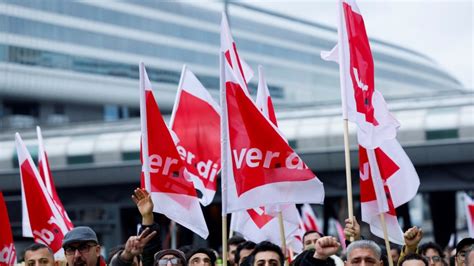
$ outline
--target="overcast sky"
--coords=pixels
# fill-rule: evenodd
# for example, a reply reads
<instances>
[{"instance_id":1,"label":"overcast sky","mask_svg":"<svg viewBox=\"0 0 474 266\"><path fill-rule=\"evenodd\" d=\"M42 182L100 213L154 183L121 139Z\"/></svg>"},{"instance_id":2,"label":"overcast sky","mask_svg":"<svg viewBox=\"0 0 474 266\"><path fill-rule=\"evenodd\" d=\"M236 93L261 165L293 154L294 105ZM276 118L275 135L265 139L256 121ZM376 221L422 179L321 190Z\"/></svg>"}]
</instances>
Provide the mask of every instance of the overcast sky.
<instances>
[{"instance_id":1,"label":"overcast sky","mask_svg":"<svg viewBox=\"0 0 474 266\"><path fill-rule=\"evenodd\" d=\"M369 37L375 38L403 46L420 52L430 57L461 82L465 87L473 89L473 78L474 74L473 65L474 48L473 17L474 6L472 0L447 0L441 1L427 0L357 0L358 5L363 15ZM336 1L322 0L295 0L291 1L275 0L253 0L246 3L313 21L331 25L336 27Z\"/></svg>"}]
</instances>

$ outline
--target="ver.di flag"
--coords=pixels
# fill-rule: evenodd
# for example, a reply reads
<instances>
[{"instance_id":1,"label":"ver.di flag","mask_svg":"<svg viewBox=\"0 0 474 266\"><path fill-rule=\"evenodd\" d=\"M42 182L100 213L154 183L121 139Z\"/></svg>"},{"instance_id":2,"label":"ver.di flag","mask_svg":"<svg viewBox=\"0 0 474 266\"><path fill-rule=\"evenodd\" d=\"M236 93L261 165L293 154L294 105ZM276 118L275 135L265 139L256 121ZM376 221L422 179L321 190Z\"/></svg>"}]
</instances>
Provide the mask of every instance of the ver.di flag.
<instances>
[{"instance_id":1,"label":"ver.di flag","mask_svg":"<svg viewBox=\"0 0 474 266\"><path fill-rule=\"evenodd\" d=\"M375 149L366 149L359 145L360 190L360 195L362 219L370 225L370 231L379 237L384 238L383 230L379 214L383 213L386 221L389 240L400 245L404 244L403 233L397 219L395 208L409 201L416 195L420 183L419 178L413 165L401 146L396 139L387 140L379 147Z\"/></svg>"},{"instance_id":2,"label":"ver.di flag","mask_svg":"<svg viewBox=\"0 0 474 266\"><path fill-rule=\"evenodd\" d=\"M265 117L266 117L278 128L276 116L273 104L268 87L266 81L264 74L263 67L259 66L258 70L259 74L259 80L256 99L256 103L257 107L261 110Z\"/></svg>"},{"instance_id":3,"label":"ver.di flag","mask_svg":"<svg viewBox=\"0 0 474 266\"><path fill-rule=\"evenodd\" d=\"M269 205L279 205L287 203L322 203L324 198L324 189L322 183L293 150L278 132L276 127L268 120L256 106L236 77L233 69L223 59L221 54L221 83L222 119L222 132L223 158L222 156L223 213L227 213Z\"/></svg>"},{"instance_id":4,"label":"ver.di flag","mask_svg":"<svg viewBox=\"0 0 474 266\"><path fill-rule=\"evenodd\" d=\"M21 179L21 184L26 202L31 230L35 242L42 243L50 247L54 252L59 254L62 247L62 241L64 236L68 230L66 225L55 205L52 198L48 192L30 155L19 134L17 132L15 136Z\"/></svg>"},{"instance_id":5,"label":"ver.di flag","mask_svg":"<svg viewBox=\"0 0 474 266\"><path fill-rule=\"evenodd\" d=\"M231 33L228 21L226 14L222 11L221 28L220 45L220 50L224 55L227 63L228 63L235 73L236 77L240 84L242 84L246 92L248 92L247 85L250 80L254 75L253 71L247 63L240 57L234 40Z\"/></svg>"},{"instance_id":6,"label":"ver.di flag","mask_svg":"<svg viewBox=\"0 0 474 266\"><path fill-rule=\"evenodd\" d=\"M55 185L53 179L50 169L48 158L46 151L44 147L42 135L41 130L39 126L37 126L38 148L38 166L40 175L43 181L48 192L52 198L54 204L58 210L68 230L75 228L67 213L56 191Z\"/></svg>"},{"instance_id":7,"label":"ver.di flag","mask_svg":"<svg viewBox=\"0 0 474 266\"><path fill-rule=\"evenodd\" d=\"M389 111L384 99L381 93L375 89L374 64L368 38L366 32L363 18L355 1L356 0L342 0L339 6L338 33L338 42L334 48L329 52L322 52L321 57L325 60L338 62L339 64L343 118L356 123L359 131L357 135L359 144L366 148L375 148L381 145L383 141L395 138L399 124Z\"/></svg>"},{"instance_id":8,"label":"ver.di flag","mask_svg":"<svg viewBox=\"0 0 474 266\"><path fill-rule=\"evenodd\" d=\"M0 238L0 266L5 266L14 265L16 262L16 250L14 245L10 222L5 202L2 192L0 190L0 233L1 231Z\"/></svg>"},{"instance_id":9,"label":"ver.di flag","mask_svg":"<svg viewBox=\"0 0 474 266\"><path fill-rule=\"evenodd\" d=\"M269 241L277 245L281 244L281 238L278 218L277 214L273 215L268 215L264 207L255 208L232 213L230 229L241 234L246 239L258 243L264 241ZM295 234L299 232L298 210L294 204L290 204L281 208L282 216L286 239L293 251L300 252L302 249L302 245L301 241L292 241Z\"/></svg>"},{"instance_id":10,"label":"ver.di flag","mask_svg":"<svg viewBox=\"0 0 474 266\"><path fill-rule=\"evenodd\" d=\"M178 140L177 149L193 181L195 188L199 191L201 204L205 206L209 205L212 201L216 192L217 175L220 170L220 107L191 71L185 66L183 66L180 82L170 121L170 127L177 136Z\"/></svg>"},{"instance_id":11,"label":"ver.di flag","mask_svg":"<svg viewBox=\"0 0 474 266\"><path fill-rule=\"evenodd\" d=\"M182 160L178 152L170 132L163 119L160 111L155 99L150 82L143 63L140 63L140 107L141 129L142 175L143 182L147 191L149 191L154 202L154 212L161 213L169 218L194 232L203 238L207 238L209 233L206 225L197 194L185 164Z\"/></svg>"},{"instance_id":12,"label":"ver.di flag","mask_svg":"<svg viewBox=\"0 0 474 266\"><path fill-rule=\"evenodd\" d=\"M467 220L468 232L470 237L474 238L474 202L471 197L469 197L465 192L464 196L464 200L466 215Z\"/></svg>"},{"instance_id":13,"label":"ver.di flag","mask_svg":"<svg viewBox=\"0 0 474 266\"><path fill-rule=\"evenodd\" d=\"M304 204L301 208L301 220L303 228L305 232L310 231L314 231L321 232L319 227L317 218L310 204Z\"/></svg>"}]
</instances>

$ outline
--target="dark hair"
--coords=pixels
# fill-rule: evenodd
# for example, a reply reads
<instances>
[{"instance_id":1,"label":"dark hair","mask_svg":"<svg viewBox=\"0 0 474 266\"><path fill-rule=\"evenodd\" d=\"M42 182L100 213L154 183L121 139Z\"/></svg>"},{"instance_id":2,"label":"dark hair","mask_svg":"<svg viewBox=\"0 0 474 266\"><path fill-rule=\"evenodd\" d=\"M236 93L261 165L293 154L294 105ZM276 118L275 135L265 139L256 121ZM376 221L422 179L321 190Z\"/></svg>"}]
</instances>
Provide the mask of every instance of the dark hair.
<instances>
[{"instance_id":1,"label":"dark hair","mask_svg":"<svg viewBox=\"0 0 474 266\"><path fill-rule=\"evenodd\" d=\"M255 243L252 241L246 241L242 243L240 243L237 247L236 252L234 258L234 262L237 266L239 264L240 258L240 254L241 250L247 249L248 250L252 250L256 247L256 243Z\"/></svg>"},{"instance_id":2,"label":"dark hair","mask_svg":"<svg viewBox=\"0 0 474 266\"><path fill-rule=\"evenodd\" d=\"M228 246L232 245L236 245L236 246L246 241L243 237L236 235L228 239Z\"/></svg>"},{"instance_id":3,"label":"dark hair","mask_svg":"<svg viewBox=\"0 0 474 266\"><path fill-rule=\"evenodd\" d=\"M241 264L237 266L252 266L251 262L253 261L253 257L254 256L250 255L248 256L243 259Z\"/></svg>"},{"instance_id":4,"label":"dark hair","mask_svg":"<svg viewBox=\"0 0 474 266\"><path fill-rule=\"evenodd\" d=\"M400 260L399 260L398 264L399 266L403 266L403 264L405 261L412 260L419 260L423 262L425 266L428 266L429 264L427 260L421 255L416 253L412 253L405 256Z\"/></svg>"},{"instance_id":5,"label":"dark hair","mask_svg":"<svg viewBox=\"0 0 474 266\"><path fill-rule=\"evenodd\" d=\"M441 258L444 258L445 255L444 254L441 247L436 243L432 242L428 242L423 244L418 247L418 254L423 255L425 255L429 248L430 249L434 249L438 253Z\"/></svg>"},{"instance_id":6,"label":"dark hair","mask_svg":"<svg viewBox=\"0 0 474 266\"><path fill-rule=\"evenodd\" d=\"M255 249L252 252L250 256L252 257L251 261L251 265L254 265L256 253L257 254L260 252L268 251L272 251L278 254L280 261L280 265L283 266L285 261L283 253L280 247L268 241L263 241L256 245Z\"/></svg>"},{"instance_id":7,"label":"dark hair","mask_svg":"<svg viewBox=\"0 0 474 266\"><path fill-rule=\"evenodd\" d=\"M306 231L303 236L302 239L303 244L304 242L304 240L306 236L313 233L317 233L320 237L324 237L324 233L323 235L322 233L315 230L308 230L310 231Z\"/></svg>"},{"instance_id":8,"label":"dark hair","mask_svg":"<svg viewBox=\"0 0 474 266\"><path fill-rule=\"evenodd\" d=\"M53 250L49 247L43 244L39 243L33 243L25 249L24 248L23 255L23 261L25 257L27 251L35 251L41 249L46 248L53 258L54 258L54 254Z\"/></svg>"},{"instance_id":9,"label":"dark hair","mask_svg":"<svg viewBox=\"0 0 474 266\"><path fill-rule=\"evenodd\" d=\"M211 266L215 266L216 259L217 259L215 254L213 250L206 248L204 248L200 247L202 248L197 248L192 250L186 254L186 259L187 263L189 263L192 256L199 253L206 254L209 258L211 262Z\"/></svg>"},{"instance_id":10,"label":"dark hair","mask_svg":"<svg viewBox=\"0 0 474 266\"><path fill-rule=\"evenodd\" d=\"M314 255L315 251L314 249L308 249L310 250L306 250L301 253L292 261L290 265L293 266L307 265L308 262L311 262ZM334 266L336 265L334 259L330 257L328 257L324 265L325 266Z\"/></svg>"}]
</instances>

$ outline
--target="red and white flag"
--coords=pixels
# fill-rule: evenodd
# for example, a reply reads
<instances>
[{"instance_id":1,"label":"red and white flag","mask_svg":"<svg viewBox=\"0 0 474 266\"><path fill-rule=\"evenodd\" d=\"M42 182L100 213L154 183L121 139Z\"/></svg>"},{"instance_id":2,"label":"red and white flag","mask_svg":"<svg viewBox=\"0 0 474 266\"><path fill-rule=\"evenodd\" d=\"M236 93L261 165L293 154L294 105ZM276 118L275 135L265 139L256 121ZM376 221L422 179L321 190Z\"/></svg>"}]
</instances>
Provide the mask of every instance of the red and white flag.
<instances>
[{"instance_id":1,"label":"red and white flag","mask_svg":"<svg viewBox=\"0 0 474 266\"><path fill-rule=\"evenodd\" d=\"M48 192L32 159L28 151L19 134L17 132L15 137L21 177L21 184L27 207L31 229L35 242L42 243L50 247L56 253L61 250L62 240L68 229L54 203L52 198Z\"/></svg>"},{"instance_id":2,"label":"red and white flag","mask_svg":"<svg viewBox=\"0 0 474 266\"><path fill-rule=\"evenodd\" d=\"M389 240L400 245L404 244L403 233L397 219L395 208L409 201L416 195L420 183L419 178L413 165L401 146L396 139L387 140L379 147L375 149L366 149L359 145L360 190L360 197L362 213L362 220L369 224L371 232L379 237L384 238L383 229L379 215L383 212L387 226Z\"/></svg>"},{"instance_id":3,"label":"red and white flag","mask_svg":"<svg viewBox=\"0 0 474 266\"><path fill-rule=\"evenodd\" d=\"M204 238L208 236L208 231L195 189L185 165L178 152L170 132L163 119L152 90L151 84L149 80L143 63L140 63L140 106L141 128L142 182L151 195L154 202L154 212L161 213Z\"/></svg>"},{"instance_id":4,"label":"red and white flag","mask_svg":"<svg viewBox=\"0 0 474 266\"><path fill-rule=\"evenodd\" d=\"M278 132L276 127L265 117L242 87L229 64L221 56L221 97L222 119L222 171L223 213L227 213L270 205L279 205L287 203L322 203L324 198L324 189L322 183L293 150Z\"/></svg>"},{"instance_id":5,"label":"red and white flag","mask_svg":"<svg viewBox=\"0 0 474 266\"><path fill-rule=\"evenodd\" d=\"M264 76L263 67L259 66L258 70L259 76L259 80L256 99L256 104L257 106L268 119L278 128L276 116L273 104L267 84Z\"/></svg>"},{"instance_id":6,"label":"red and white flag","mask_svg":"<svg viewBox=\"0 0 474 266\"><path fill-rule=\"evenodd\" d=\"M464 199L466 215L467 220L468 232L470 237L474 238L474 203L473 199L466 194L464 194Z\"/></svg>"},{"instance_id":7,"label":"red and white flag","mask_svg":"<svg viewBox=\"0 0 474 266\"><path fill-rule=\"evenodd\" d=\"M343 119L347 119L357 124L359 133L357 135L359 144L366 148L374 148L380 146L384 140L395 138L399 124L389 111L382 95L379 91L375 90L374 77L374 64L369 42L366 32L363 18L355 1L356 0L341 0L339 8L338 33L338 44L329 52L322 52L321 56L324 60L335 61L339 63Z\"/></svg>"},{"instance_id":8,"label":"red and white flag","mask_svg":"<svg viewBox=\"0 0 474 266\"><path fill-rule=\"evenodd\" d=\"M236 74L236 78L241 85L245 88L245 92L248 93L247 86L248 83L253 76L254 75L253 71L247 63L239 56L236 45L233 39L230 29L226 14L222 11L221 28L221 44L220 51L225 55L226 61L230 66Z\"/></svg>"},{"instance_id":9,"label":"red and white flag","mask_svg":"<svg viewBox=\"0 0 474 266\"><path fill-rule=\"evenodd\" d=\"M321 232L319 227L317 218L312 208L309 204L304 204L301 208L301 220L303 228L305 232L310 231L316 231Z\"/></svg>"},{"instance_id":10,"label":"red and white flag","mask_svg":"<svg viewBox=\"0 0 474 266\"><path fill-rule=\"evenodd\" d=\"M0 191L0 233L1 231L0 238L0 266L8 266L16 264L16 250L14 245L10 222L5 202L3 197L3 193Z\"/></svg>"},{"instance_id":11,"label":"red and white flag","mask_svg":"<svg viewBox=\"0 0 474 266\"><path fill-rule=\"evenodd\" d=\"M230 229L241 234L246 239L258 243L264 241L269 241L277 245L281 245L281 237L280 233L279 220L277 215L271 215L267 214L264 206L243 211L232 213ZM291 241L292 249L297 252L302 251L302 246L301 242L296 241L292 241L294 234L299 230L298 217L298 212L294 203L281 208L284 228L287 242Z\"/></svg>"},{"instance_id":12,"label":"red and white flag","mask_svg":"<svg viewBox=\"0 0 474 266\"><path fill-rule=\"evenodd\" d=\"M344 251L346 248L346 240L344 232L344 229L340 222L336 219L331 217L329 220L330 224L333 224L334 227L338 236L339 242L341 245L341 247Z\"/></svg>"},{"instance_id":13,"label":"red and white flag","mask_svg":"<svg viewBox=\"0 0 474 266\"><path fill-rule=\"evenodd\" d=\"M48 158L46 151L44 147L43 140L40 127L37 125L38 149L38 162L39 172L42 179L48 192L52 198L55 205L61 215L62 218L68 229L69 230L73 230L74 226L57 194L54 183L52 175L50 169Z\"/></svg>"},{"instance_id":14,"label":"red and white flag","mask_svg":"<svg viewBox=\"0 0 474 266\"><path fill-rule=\"evenodd\" d=\"M179 140L177 147L178 152L184 162L196 188L201 195L200 200L201 204L205 206L209 205L212 201L216 192L217 175L220 170L220 107L191 71L184 65L170 122L170 127L177 136Z\"/></svg>"}]
</instances>

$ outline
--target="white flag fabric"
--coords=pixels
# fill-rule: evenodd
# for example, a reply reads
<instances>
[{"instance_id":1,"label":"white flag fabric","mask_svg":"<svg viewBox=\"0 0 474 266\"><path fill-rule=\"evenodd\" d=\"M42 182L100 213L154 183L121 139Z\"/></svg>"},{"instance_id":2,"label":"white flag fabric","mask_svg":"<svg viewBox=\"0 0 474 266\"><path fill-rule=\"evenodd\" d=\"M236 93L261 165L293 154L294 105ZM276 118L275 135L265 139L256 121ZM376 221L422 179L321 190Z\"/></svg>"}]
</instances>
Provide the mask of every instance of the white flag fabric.
<instances>
[{"instance_id":1,"label":"white flag fabric","mask_svg":"<svg viewBox=\"0 0 474 266\"><path fill-rule=\"evenodd\" d=\"M53 179L50 169L48 157L46 151L44 147L42 135L41 130L39 126L37 126L38 148L38 166L40 175L43 181L48 192L52 198L54 204L58 210L68 230L73 230L74 226L67 213L56 191L55 185Z\"/></svg>"},{"instance_id":2,"label":"white flag fabric","mask_svg":"<svg viewBox=\"0 0 474 266\"><path fill-rule=\"evenodd\" d=\"M363 18L355 1L356 0L345 0L340 1L338 25L338 40L337 47L333 48L330 52L322 52L321 55L324 60L331 61L337 61L339 64L343 118L353 122L357 124L359 132L357 135L359 144L366 148L374 148L380 146L384 140L395 138L399 124L389 111L384 99L381 93L375 89L374 65L370 46L366 32Z\"/></svg>"},{"instance_id":3,"label":"white flag fabric","mask_svg":"<svg viewBox=\"0 0 474 266\"><path fill-rule=\"evenodd\" d=\"M21 179L21 184L28 211L30 225L34 240L38 243L42 243L50 247L56 253L61 253L62 245L62 241L68 229L54 203L52 198L48 192L30 155L19 134L17 132L15 136Z\"/></svg>"},{"instance_id":4,"label":"white flag fabric","mask_svg":"<svg viewBox=\"0 0 474 266\"><path fill-rule=\"evenodd\" d=\"M154 201L154 212L163 214L174 221L194 232L203 238L207 238L209 234L194 186L183 162L177 150L170 132L163 119L152 90L151 84L149 80L143 63L140 63L140 99L142 168L142 182Z\"/></svg>"},{"instance_id":5,"label":"white flag fabric","mask_svg":"<svg viewBox=\"0 0 474 266\"><path fill-rule=\"evenodd\" d=\"M223 212L227 213L270 205L279 205L287 203L322 203L324 198L324 188L320 181L288 144L277 131L276 127L259 111L236 77L233 70L228 63L221 59L221 78L223 82L221 89L223 135L222 148L224 154L222 158Z\"/></svg>"},{"instance_id":6,"label":"white flag fabric","mask_svg":"<svg viewBox=\"0 0 474 266\"><path fill-rule=\"evenodd\" d=\"M470 197L465 193L464 196L464 201L466 214L469 237L474 238L474 202L472 198Z\"/></svg>"},{"instance_id":7,"label":"white flag fabric","mask_svg":"<svg viewBox=\"0 0 474 266\"><path fill-rule=\"evenodd\" d=\"M362 216L362 220L369 223L371 232L383 239L383 232L379 214L384 213L390 241L402 245L403 243L403 233L397 219L395 208L409 201L416 195L420 183L419 178L413 165L401 146L396 139L387 140L379 147L375 149L366 149L359 145L360 190Z\"/></svg>"},{"instance_id":8,"label":"white flag fabric","mask_svg":"<svg viewBox=\"0 0 474 266\"><path fill-rule=\"evenodd\" d=\"M209 205L212 201L216 192L217 175L220 170L220 108L209 93L190 70L184 65L180 82L170 121L170 127L177 136L178 140L177 147L178 152L184 162L196 189L200 192L200 203L205 206Z\"/></svg>"},{"instance_id":9,"label":"white flag fabric","mask_svg":"<svg viewBox=\"0 0 474 266\"><path fill-rule=\"evenodd\" d=\"M231 227L230 229L241 234L246 239L258 243L262 241L269 241L277 245L282 244L280 232L278 215L273 216L266 213L264 206L243 211L232 213L231 222ZM282 209L282 216L287 243L290 247L290 240L291 242L291 246L294 251L299 252L302 250L302 243L297 241L292 241L296 232L297 234L299 229L298 218L298 212L295 205L289 205Z\"/></svg>"},{"instance_id":10,"label":"white flag fabric","mask_svg":"<svg viewBox=\"0 0 474 266\"><path fill-rule=\"evenodd\" d=\"M222 11L221 27L220 46L221 44L220 50L224 55L227 62L236 74L236 78L243 87L248 94L247 85L248 83L253 76L254 75L253 71L247 63L240 57L235 43L232 36L226 14Z\"/></svg>"},{"instance_id":11,"label":"white flag fabric","mask_svg":"<svg viewBox=\"0 0 474 266\"><path fill-rule=\"evenodd\" d=\"M277 121L275 112L273 104L267 84L264 76L263 67L261 66L260 65L258 69L259 73L259 80L257 92L256 101L255 101L257 106L268 119L277 127Z\"/></svg>"},{"instance_id":12,"label":"white flag fabric","mask_svg":"<svg viewBox=\"0 0 474 266\"><path fill-rule=\"evenodd\" d=\"M318 221L316 216L312 208L309 204L304 204L301 208L301 220L303 227L303 228L306 232L309 231L316 231L321 232L320 228L318 225Z\"/></svg>"}]
</instances>

